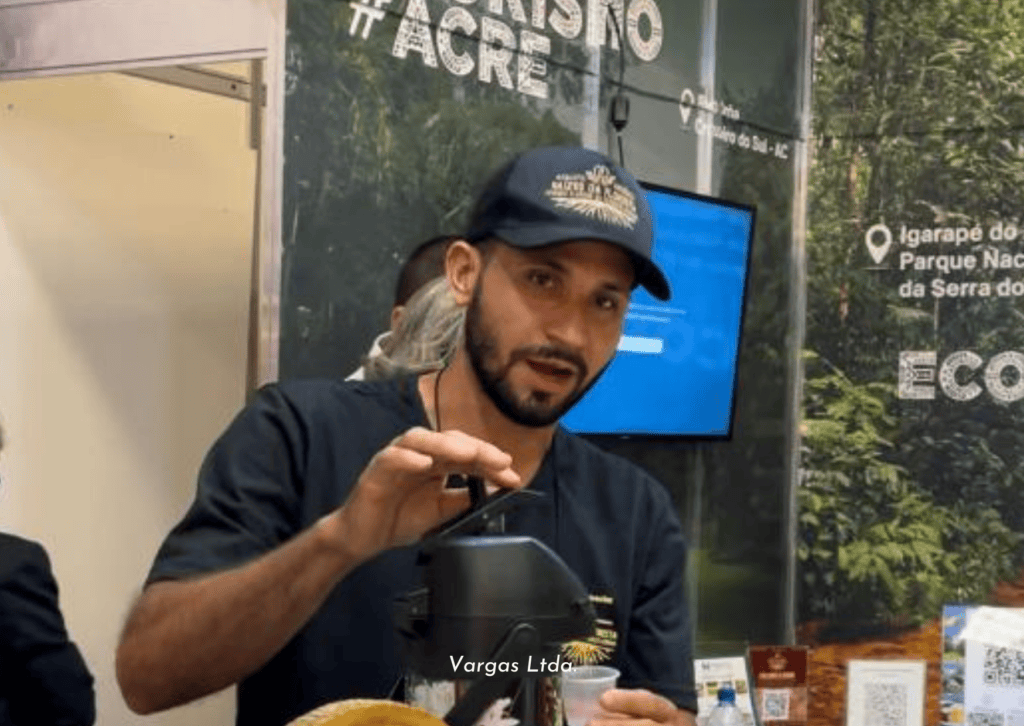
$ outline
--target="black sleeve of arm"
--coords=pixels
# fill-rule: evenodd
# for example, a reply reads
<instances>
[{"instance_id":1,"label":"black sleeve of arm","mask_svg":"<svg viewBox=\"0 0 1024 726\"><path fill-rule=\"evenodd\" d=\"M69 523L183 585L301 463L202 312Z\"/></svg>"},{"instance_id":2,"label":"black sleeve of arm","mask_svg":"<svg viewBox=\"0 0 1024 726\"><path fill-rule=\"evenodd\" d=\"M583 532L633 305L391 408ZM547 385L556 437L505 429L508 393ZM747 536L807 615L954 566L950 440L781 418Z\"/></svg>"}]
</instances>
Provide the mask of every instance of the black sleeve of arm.
<instances>
[{"instance_id":1,"label":"black sleeve of arm","mask_svg":"<svg viewBox=\"0 0 1024 726\"><path fill-rule=\"evenodd\" d=\"M241 411L209 451L200 470L195 500L180 523L172 530L159 550L147 581L178 579L240 565L276 547L298 532L300 525L299 505L308 440L306 423L287 396L274 384L260 390L251 404Z\"/></svg>"},{"instance_id":2,"label":"black sleeve of arm","mask_svg":"<svg viewBox=\"0 0 1024 726\"><path fill-rule=\"evenodd\" d=\"M650 502L650 512L646 521L650 523L646 551L639 553L642 559L637 568L638 578L626 657L632 661L634 672L650 674L651 681L629 685L645 688L669 698L679 707L697 713L697 702L694 680L692 640L692 628L685 586L687 551L685 539L670 496L659 484Z\"/></svg>"},{"instance_id":3,"label":"black sleeve of arm","mask_svg":"<svg viewBox=\"0 0 1024 726\"><path fill-rule=\"evenodd\" d=\"M89 726L95 722L95 698L92 677L78 649L69 639L59 607L57 586L45 550L35 542L18 542L16 555L8 559L0 589L0 640L2 647L3 671L11 716L14 723L60 726Z\"/></svg>"}]
</instances>

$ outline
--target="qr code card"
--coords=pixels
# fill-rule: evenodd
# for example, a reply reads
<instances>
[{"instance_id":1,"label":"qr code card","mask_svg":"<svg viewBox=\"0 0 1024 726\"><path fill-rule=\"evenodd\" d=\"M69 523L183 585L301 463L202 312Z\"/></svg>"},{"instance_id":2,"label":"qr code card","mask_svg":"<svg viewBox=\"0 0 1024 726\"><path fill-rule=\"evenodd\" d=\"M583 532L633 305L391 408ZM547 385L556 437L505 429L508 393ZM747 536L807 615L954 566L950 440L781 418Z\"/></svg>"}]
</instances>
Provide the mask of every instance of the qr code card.
<instances>
[{"instance_id":1,"label":"qr code card","mask_svg":"<svg viewBox=\"0 0 1024 726\"><path fill-rule=\"evenodd\" d=\"M923 726L926 662L914 660L855 660L849 662L847 674L847 726Z\"/></svg>"},{"instance_id":2,"label":"qr code card","mask_svg":"<svg viewBox=\"0 0 1024 726\"><path fill-rule=\"evenodd\" d=\"M964 704L966 717L965 722L968 726L1023 726L1021 713L1024 708L1024 651L1012 648L967 640L964 664Z\"/></svg>"},{"instance_id":3,"label":"qr code card","mask_svg":"<svg viewBox=\"0 0 1024 726\"><path fill-rule=\"evenodd\" d=\"M790 699L791 693L790 689L779 689L761 688L759 692L760 699L759 708L762 721L790 721Z\"/></svg>"}]
</instances>

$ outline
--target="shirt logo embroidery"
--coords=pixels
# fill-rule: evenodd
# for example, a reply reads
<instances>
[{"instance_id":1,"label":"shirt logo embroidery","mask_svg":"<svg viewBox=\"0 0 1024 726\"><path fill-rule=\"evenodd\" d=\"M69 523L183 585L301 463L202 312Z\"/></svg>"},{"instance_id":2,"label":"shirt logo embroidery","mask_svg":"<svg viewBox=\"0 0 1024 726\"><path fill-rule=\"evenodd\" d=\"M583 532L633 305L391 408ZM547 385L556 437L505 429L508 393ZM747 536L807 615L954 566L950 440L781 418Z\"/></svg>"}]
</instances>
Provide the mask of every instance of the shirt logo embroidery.
<instances>
[{"instance_id":1,"label":"shirt logo embroidery","mask_svg":"<svg viewBox=\"0 0 1024 726\"><path fill-rule=\"evenodd\" d=\"M561 647L562 656L575 665L591 665L608 662L614 654L618 640L618 636L614 620L614 600L612 596L604 593L599 594L591 593L590 598L596 613L596 626L594 634L582 640L565 642Z\"/></svg>"},{"instance_id":2,"label":"shirt logo embroidery","mask_svg":"<svg viewBox=\"0 0 1024 726\"><path fill-rule=\"evenodd\" d=\"M580 173L561 173L554 178L545 193L556 207L569 210L587 217L595 218L602 222L630 229L634 228L638 220L637 205L635 195L617 179L606 165L596 165L592 170Z\"/></svg>"}]
</instances>

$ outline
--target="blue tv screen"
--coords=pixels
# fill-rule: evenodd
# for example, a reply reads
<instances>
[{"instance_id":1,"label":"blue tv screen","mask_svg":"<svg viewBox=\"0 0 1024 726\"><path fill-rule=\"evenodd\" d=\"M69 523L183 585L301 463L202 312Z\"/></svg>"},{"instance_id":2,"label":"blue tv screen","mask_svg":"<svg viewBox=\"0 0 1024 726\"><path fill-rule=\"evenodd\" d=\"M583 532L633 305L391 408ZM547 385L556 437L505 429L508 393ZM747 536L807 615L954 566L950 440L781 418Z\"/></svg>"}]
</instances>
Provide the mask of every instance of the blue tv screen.
<instances>
[{"instance_id":1,"label":"blue tv screen","mask_svg":"<svg viewBox=\"0 0 1024 726\"><path fill-rule=\"evenodd\" d=\"M561 421L568 430L583 434L646 435L725 439L731 436L737 373L737 365L755 217L754 207L644 183L644 188L655 219L654 258L669 279L672 299L663 303L639 287L633 291L616 357L597 383Z\"/></svg>"}]
</instances>

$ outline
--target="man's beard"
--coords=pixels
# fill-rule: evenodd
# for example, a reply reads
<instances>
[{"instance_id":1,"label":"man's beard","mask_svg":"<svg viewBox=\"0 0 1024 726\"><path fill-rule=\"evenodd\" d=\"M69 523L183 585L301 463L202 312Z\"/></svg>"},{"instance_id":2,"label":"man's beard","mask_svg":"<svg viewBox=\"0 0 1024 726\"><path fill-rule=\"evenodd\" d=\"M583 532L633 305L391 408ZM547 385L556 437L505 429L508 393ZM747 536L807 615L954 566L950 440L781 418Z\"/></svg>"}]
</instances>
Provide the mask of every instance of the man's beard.
<instances>
[{"instance_id":1,"label":"man's beard","mask_svg":"<svg viewBox=\"0 0 1024 726\"><path fill-rule=\"evenodd\" d=\"M588 382L582 383L587 380L588 367L580 355L563 347L552 345L526 347L513 350L503 367L496 359L498 346L493 329L488 329L483 319L480 300L482 284L478 281L466 313L464 334L466 348L472 367L483 390L499 411L516 424L529 427L542 428L555 423L581 399L601 376L611 360ZM518 399L507 375L515 363L528 358L569 363L574 367L577 385L559 403L550 393L534 391L529 393Z\"/></svg>"}]
</instances>

